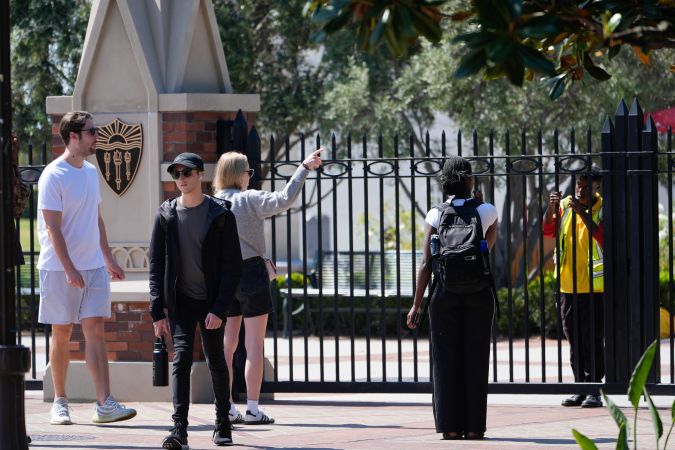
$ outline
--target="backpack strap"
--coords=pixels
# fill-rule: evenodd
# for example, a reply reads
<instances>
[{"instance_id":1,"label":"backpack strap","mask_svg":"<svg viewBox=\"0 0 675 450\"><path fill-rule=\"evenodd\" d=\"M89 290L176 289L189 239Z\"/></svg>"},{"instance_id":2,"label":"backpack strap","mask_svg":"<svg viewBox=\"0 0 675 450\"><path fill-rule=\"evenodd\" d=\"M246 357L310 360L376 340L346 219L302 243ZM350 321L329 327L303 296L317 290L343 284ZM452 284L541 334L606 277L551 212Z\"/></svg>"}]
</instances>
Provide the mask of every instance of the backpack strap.
<instances>
[{"instance_id":1,"label":"backpack strap","mask_svg":"<svg viewBox=\"0 0 675 450\"><path fill-rule=\"evenodd\" d=\"M483 240L485 238L482 225L482 221L479 213L477 208L484 203L476 198L472 198L465 201L463 205L453 205L450 203L445 203L453 208L453 213L457 209L471 208L475 210L475 217L477 222L479 235L480 235L480 240Z\"/></svg>"}]
</instances>

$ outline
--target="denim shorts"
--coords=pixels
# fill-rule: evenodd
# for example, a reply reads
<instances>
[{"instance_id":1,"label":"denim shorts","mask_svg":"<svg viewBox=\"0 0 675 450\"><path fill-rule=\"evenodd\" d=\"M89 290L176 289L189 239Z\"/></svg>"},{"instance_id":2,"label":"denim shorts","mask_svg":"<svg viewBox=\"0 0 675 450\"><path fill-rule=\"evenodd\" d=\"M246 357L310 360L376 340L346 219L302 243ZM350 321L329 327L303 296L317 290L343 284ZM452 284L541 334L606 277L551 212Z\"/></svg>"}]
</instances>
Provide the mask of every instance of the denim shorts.
<instances>
[{"instance_id":1,"label":"denim shorts","mask_svg":"<svg viewBox=\"0 0 675 450\"><path fill-rule=\"evenodd\" d=\"M84 289L68 285L64 271L54 271L40 270L40 300L38 316L38 322L45 324L57 324L62 325L79 323L83 318L100 317L107 318L111 317L110 282L110 277L105 267L96 269L80 271L85 285Z\"/></svg>"},{"instance_id":2,"label":"denim shorts","mask_svg":"<svg viewBox=\"0 0 675 450\"><path fill-rule=\"evenodd\" d=\"M243 318L254 317L270 313L273 309L270 287L269 275L263 258L259 257L254 257L244 261L242 273L239 285L235 295L235 299L230 305L228 312L228 317L244 315Z\"/></svg>"}]
</instances>

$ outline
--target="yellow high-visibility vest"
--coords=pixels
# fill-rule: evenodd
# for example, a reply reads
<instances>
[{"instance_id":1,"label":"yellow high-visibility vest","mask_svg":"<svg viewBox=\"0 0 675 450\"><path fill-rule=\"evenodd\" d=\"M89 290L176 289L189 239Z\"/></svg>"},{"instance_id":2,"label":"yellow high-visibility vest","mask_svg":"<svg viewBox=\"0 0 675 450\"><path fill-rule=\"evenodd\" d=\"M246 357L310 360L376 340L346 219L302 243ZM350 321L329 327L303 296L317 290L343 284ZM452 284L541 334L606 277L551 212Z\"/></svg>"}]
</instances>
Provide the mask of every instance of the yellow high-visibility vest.
<instances>
[{"instance_id":1,"label":"yellow high-visibility vest","mask_svg":"<svg viewBox=\"0 0 675 450\"><path fill-rule=\"evenodd\" d=\"M574 215L572 210L569 206L571 195L561 201L562 216L560 220L560 291L564 293L575 293L573 274L576 270L576 293L590 293L589 272L589 231L582 219L578 215ZM593 239L593 244L591 248L592 256L592 268L593 292L604 292L603 256L602 249L597 240ZM602 219L602 197L598 194L591 211L592 220L598 225ZM572 256L572 248L575 235L573 227L573 215L576 220L576 266Z\"/></svg>"}]
</instances>

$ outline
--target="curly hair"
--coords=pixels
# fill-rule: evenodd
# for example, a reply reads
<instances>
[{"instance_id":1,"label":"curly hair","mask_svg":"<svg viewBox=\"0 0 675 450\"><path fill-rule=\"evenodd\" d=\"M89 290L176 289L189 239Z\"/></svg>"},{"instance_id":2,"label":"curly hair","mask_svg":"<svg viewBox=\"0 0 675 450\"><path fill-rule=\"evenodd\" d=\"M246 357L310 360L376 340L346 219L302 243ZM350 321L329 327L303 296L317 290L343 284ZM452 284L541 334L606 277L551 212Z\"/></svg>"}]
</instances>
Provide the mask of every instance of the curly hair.
<instances>
[{"instance_id":1,"label":"curly hair","mask_svg":"<svg viewBox=\"0 0 675 450\"><path fill-rule=\"evenodd\" d=\"M471 194L470 190L469 179L472 174L471 166L469 161L459 156L448 156L443 166L441 174L439 178L442 188L444 194L449 196L451 195L467 197Z\"/></svg>"}]
</instances>

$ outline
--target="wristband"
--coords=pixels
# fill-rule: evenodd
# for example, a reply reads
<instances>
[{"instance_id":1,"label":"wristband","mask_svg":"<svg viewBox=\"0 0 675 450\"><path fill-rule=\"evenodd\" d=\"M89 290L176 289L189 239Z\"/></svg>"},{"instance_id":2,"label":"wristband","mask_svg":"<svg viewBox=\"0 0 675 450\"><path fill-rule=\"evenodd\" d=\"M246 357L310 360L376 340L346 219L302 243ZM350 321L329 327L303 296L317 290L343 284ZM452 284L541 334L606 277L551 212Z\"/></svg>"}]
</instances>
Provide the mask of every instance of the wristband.
<instances>
[{"instance_id":1,"label":"wristband","mask_svg":"<svg viewBox=\"0 0 675 450\"><path fill-rule=\"evenodd\" d=\"M310 170L312 170L303 162L301 163L304 168L309 171Z\"/></svg>"}]
</instances>

